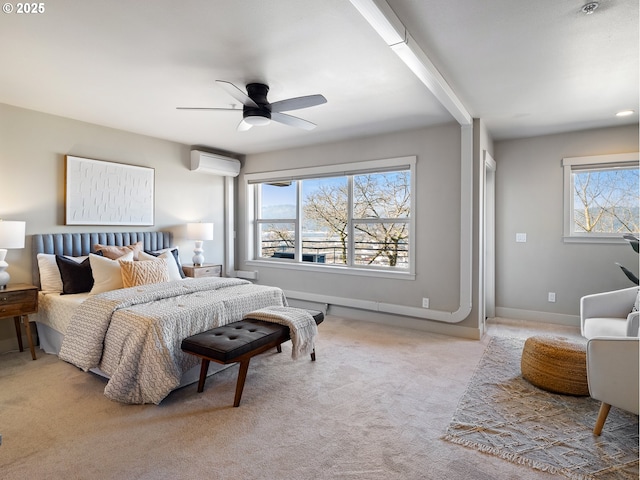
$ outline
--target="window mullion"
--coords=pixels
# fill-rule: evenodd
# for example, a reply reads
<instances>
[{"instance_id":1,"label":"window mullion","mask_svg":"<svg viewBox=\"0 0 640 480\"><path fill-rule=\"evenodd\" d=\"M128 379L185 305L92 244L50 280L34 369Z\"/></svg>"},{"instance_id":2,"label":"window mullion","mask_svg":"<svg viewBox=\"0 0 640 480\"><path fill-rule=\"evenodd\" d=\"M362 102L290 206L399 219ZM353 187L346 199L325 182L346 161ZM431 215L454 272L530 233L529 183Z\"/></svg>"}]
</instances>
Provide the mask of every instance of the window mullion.
<instances>
[{"instance_id":1,"label":"window mullion","mask_svg":"<svg viewBox=\"0 0 640 480\"><path fill-rule=\"evenodd\" d=\"M347 264L349 267L353 267L355 263L355 255L354 224L353 220L354 214L354 206L353 175L349 175L347 178L348 193L347 206L348 210L347 221L347 229L348 233L347 246Z\"/></svg>"},{"instance_id":2,"label":"window mullion","mask_svg":"<svg viewBox=\"0 0 640 480\"><path fill-rule=\"evenodd\" d=\"M297 186L296 191L296 217L294 226L295 236L295 246L294 257L295 261L300 262L302 261L302 192L302 186L303 180L296 181Z\"/></svg>"},{"instance_id":3,"label":"window mullion","mask_svg":"<svg viewBox=\"0 0 640 480\"><path fill-rule=\"evenodd\" d=\"M262 193L262 188L261 184L256 184L254 190L254 216L253 218L257 220L261 219ZM258 221L256 225L253 232L254 242L254 258L261 258L262 254L262 245L261 232L262 228Z\"/></svg>"}]
</instances>

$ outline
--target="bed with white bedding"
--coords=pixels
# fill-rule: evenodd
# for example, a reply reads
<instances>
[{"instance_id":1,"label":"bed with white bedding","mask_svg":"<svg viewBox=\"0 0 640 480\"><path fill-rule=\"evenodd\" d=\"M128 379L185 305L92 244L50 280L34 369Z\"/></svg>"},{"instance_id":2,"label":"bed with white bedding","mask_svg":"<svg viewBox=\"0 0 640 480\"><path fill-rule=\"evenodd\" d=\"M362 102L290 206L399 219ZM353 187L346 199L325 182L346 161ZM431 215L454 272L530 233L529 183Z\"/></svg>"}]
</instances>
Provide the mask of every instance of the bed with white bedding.
<instances>
[{"instance_id":1,"label":"bed with white bedding","mask_svg":"<svg viewBox=\"0 0 640 480\"><path fill-rule=\"evenodd\" d=\"M57 234L33 235L34 268L40 267L33 279L40 286L38 315L34 316L41 345L46 352L52 353L84 370L96 370L110 378L104 390L107 397L125 403L159 403L174 389L197 378L192 375L197 369L198 359L181 351L180 345L183 338L218 326L240 320L251 311L273 305L286 305L284 294L279 288L255 285L245 280L230 278L183 278L169 273L168 264L179 259L171 250L171 236L162 231L118 234ZM119 266L147 271L149 267L162 272L162 280L110 288L99 265L108 265L114 279ZM122 262L113 259L113 264L93 254L95 245L113 245L125 247L141 243L153 257L144 261L132 261L129 256ZM95 279L91 291L77 293L67 288L77 286L74 273L92 265ZM51 256L67 256L57 260L64 289L71 293L56 291L60 284L55 277ZM64 265L73 262L71 281Z\"/></svg>"}]
</instances>

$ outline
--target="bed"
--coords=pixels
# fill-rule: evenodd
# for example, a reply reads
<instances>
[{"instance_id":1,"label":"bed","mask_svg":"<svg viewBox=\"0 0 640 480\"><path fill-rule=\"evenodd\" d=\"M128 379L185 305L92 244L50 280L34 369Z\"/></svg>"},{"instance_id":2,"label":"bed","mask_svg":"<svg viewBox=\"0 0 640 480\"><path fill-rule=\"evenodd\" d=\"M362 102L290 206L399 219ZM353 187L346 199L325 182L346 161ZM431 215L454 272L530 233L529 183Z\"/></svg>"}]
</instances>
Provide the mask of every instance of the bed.
<instances>
[{"instance_id":1,"label":"bed","mask_svg":"<svg viewBox=\"0 0 640 480\"><path fill-rule=\"evenodd\" d=\"M33 236L33 281L39 288L39 313L32 318L36 323L41 348L82 369L100 374L108 379L104 393L108 398L125 403L160 403L172 390L197 380L199 359L181 351L180 345L183 338L222 325L241 320L246 313L268 306L288 304L282 290L234 278L189 278L184 276L170 232L121 232L112 233L37 234ZM86 284L90 279L89 291Z\"/></svg>"}]
</instances>

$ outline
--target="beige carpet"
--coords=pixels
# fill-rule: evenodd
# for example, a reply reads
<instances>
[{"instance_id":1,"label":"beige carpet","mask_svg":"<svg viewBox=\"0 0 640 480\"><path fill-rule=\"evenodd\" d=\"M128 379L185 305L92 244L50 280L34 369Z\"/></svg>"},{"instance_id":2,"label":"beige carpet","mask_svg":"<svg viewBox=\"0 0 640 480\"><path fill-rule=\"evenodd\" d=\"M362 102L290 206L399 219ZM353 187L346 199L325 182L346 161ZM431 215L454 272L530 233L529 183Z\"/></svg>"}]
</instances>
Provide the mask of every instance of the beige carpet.
<instances>
[{"instance_id":1,"label":"beige carpet","mask_svg":"<svg viewBox=\"0 0 640 480\"><path fill-rule=\"evenodd\" d=\"M601 403L589 397L553 394L540 389L530 384L521 376L520 361L524 343L523 339L495 337L491 339L477 370L459 404L445 439L518 463L576 480L638 480L638 416L615 408L611 410L601 436L596 436L592 433Z\"/></svg>"},{"instance_id":2,"label":"beige carpet","mask_svg":"<svg viewBox=\"0 0 640 480\"><path fill-rule=\"evenodd\" d=\"M203 394L196 394L195 384L173 393L159 405L122 405L103 397L104 380L40 352L38 361L31 361L29 352L0 355L0 479L163 479L194 478L246 480L253 479L344 479L355 480L468 479L479 480L522 479L551 479L556 477L441 440L487 343L328 317L320 327L317 362L291 360L289 344L280 355L270 352L252 360L240 408L232 408L237 365L209 379Z\"/></svg>"}]
</instances>

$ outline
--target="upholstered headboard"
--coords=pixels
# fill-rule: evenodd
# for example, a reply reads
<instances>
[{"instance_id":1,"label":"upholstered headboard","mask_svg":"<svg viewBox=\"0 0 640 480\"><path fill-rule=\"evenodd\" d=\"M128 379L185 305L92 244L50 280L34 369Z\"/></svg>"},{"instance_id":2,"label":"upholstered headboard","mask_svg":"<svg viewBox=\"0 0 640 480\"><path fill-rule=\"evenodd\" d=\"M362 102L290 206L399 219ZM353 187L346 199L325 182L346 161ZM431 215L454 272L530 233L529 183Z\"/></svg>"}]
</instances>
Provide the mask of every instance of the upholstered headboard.
<instances>
[{"instance_id":1,"label":"upholstered headboard","mask_svg":"<svg viewBox=\"0 0 640 480\"><path fill-rule=\"evenodd\" d=\"M96 252L93 248L95 244L122 246L129 245L142 241L145 250L156 250L172 247L172 232L111 232L107 233L69 233L37 234L32 237L32 276L33 284L40 287L40 276L38 268L37 253L43 253L60 255L81 256Z\"/></svg>"}]
</instances>

